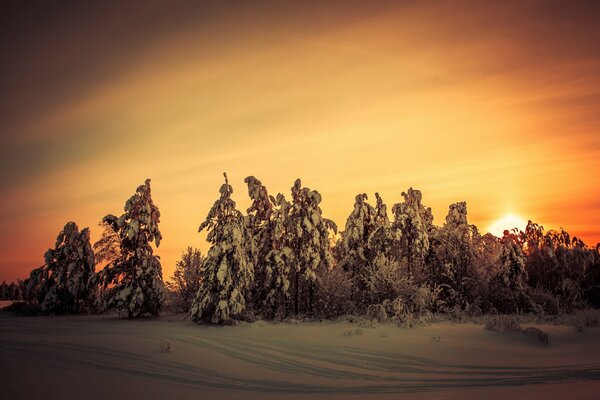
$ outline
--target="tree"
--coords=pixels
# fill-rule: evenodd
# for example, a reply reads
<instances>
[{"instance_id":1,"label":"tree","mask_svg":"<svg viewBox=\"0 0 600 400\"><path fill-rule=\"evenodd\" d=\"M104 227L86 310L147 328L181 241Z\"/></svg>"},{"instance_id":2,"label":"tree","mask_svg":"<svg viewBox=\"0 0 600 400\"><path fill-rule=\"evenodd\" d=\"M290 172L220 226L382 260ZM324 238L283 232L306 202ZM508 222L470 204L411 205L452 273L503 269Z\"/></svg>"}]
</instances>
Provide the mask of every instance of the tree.
<instances>
[{"instance_id":1,"label":"tree","mask_svg":"<svg viewBox=\"0 0 600 400\"><path fill-rule=\"evenodd\" d=\"M96 285L94 254L90 242L90 235L87 227L80 232L75 222L68 222L58 236L54 249L49 249L45 254L45 265L32 271L28 284L28 300L39 304L43 312L79 312L90 307L93 303Z\"/></svg>"},{"instance_id":2,"label":"tree","mask_svg":"<svg viewBox=\"0 0 600 400\"><path fill-rule=\"evenodd\" d=\"M523 246L523 250L526 256L526 269L528 276L528 284L539 292L543 291L554 296L560 308L566 311L571 309L581 302L589 271L593 269L595 259L593 250L589 248L577 237L572 237L564 230L557 231L551 230L544 234L544 227L529 220L525 230L518 233L518 237ZM538 304L541 299L537 299Z\"/></svg>"},{"instance_id":3,"label":"tree","mask_svg":"<svg viewBox=\"0 0 600 400\"><path fill-rule=\"evenodd\" d=\"M291 231L290 215L291 203L287 201L283 194L278 194L276 198L271 197L271 201L274 206L269 231L269 235L271 248L264 259L262 282L260 302L258 304L259 312L263 317L271 319L281 319L288 315L290 296L290 273L296 262L295 255L291 247Z\"/></svg>"},{"instance_id":4,"label":"tree","mask_svg":"<svg viewBox=\"0 0 600 400\"><path fill-rule=\"evenodd\" d=\"M476 243L480 237L476 227L467 223L467 202L459 202L450 205L444 226L430 231L430 253L428 257L428 273L425 279L442 287L442 297L448 307L458 307L464 310L474 307L481 308L481 297L478 286L479 282L478 271L476 267Z\"/></svg>"},{"instance_id":5,"label":"tree","mask_svg":"<svg viewBox=\"0 0 600 400\"><path fill-rule=\"evenodd\" d=\"M534 310L536 307L526 293L528 277L526 267L526 256L523 250L522 244L519 239L517 232L512 232L505 230L503 236L500 241L501 245L500 255L498 260L499 266L498 280L501 286L501 296L497 302L497 306L504 312L520 312Z\"/></svg>"},{"instance_id":6,"label":"tree","mask_svg":"<svg viewBox=\"0 0 600 400\"><path fill-rule=\"evenodd\" d=\"M375 215L374 219L375 225L375 230L369 234L367 245L370 252L373 256L373 264L372 269L375 268L378 263L388 263L384 260L391 260L395 252L394 251L399 239L398 232L394 229L392 229L387 213L387 207L378 193L375 193L376 198Z\"/></svg>"},{"instance_id":7,"label":"tree","mask_svg":"<svg viewBox=\"0 0 600 400\"><path fill-rule=\"evenodd\" d=\"M422 196L420 190L413 190L411 186L407 192L403 192L404 202L395 204L392 209L394 216L394 220L392 224L392 228L396 233L398 240L395 258L399 261L406 260L407 273L411 274L419 273L418 269L422 267L429 248L429 232L432 227L433 218L430 208L426 208L421 204Z\"/></svg>"},{"instance_id":8,"label":"tree","mask_svg":"<svg viewBox=\"0 0 600 400\"><path fill-rule=\"evenodd\" d=\"M121 246L120 238L118 234L109 223L104 220L99 223L99 225L102 229L102 233L101 237L93 246L95 253L96 264L108 263L108 264L113 262L121 257Z\"/></svg>"},{"instance_id":9,"label":"tree","mask_svg":"<svg viewBox=\"0 0 600 400\"><path fill-rule=\"evenodd\" d=\"M294 313L298 315L302 313L313 314L313 306L320 273L331 268L333 264L329 235L330 231L337 232L337 228L333 221L323 218L320 206L321 196L317 191L302 187L301 180L297 179L291 189L292 193L292 201L289 219L289 246L294 255L294 269L292 270L293 298Z\"/></svg>"},{"instance_id":10,"label":"tree","mask_svg":"<svg viewBox=\"0 0 600 400\"><path fill-rule=\"evenodd\" d=\"M199 249L188 247L182 255L180 260L177 261L175 270L170 282L166 282L167 289L173 293L175 297L175 302L174 306L181 311L189 312L194 298L200 287L202 282L204 258Z\"/></svg>"},{"instance_id":11,"label":"tree","mask_svg":"<svg viewBox=\"0 0 600 400\"><path fill-rule=\"evenodd\" d=\"M269 286L266 280L270 280L269 271L267 271L267 264L275 261L270 258L267 262L267 257L273 248L271 216L273 212L273 204L266 188L259 180L252 176L247 176L244 181L248 186L248 192L249 196L252 201L251 205L247 210L247 214L245 221L247 236L247 250L249 259L254 267L254 282L252 300L259 308L263 305Z\"/></svg>"},{"instance_id":12,"label":"tree","mask_svg":"<svg viewBox=\"0 0 600 400\"><path fill-rule=\"evenodd\" d=\"M194 299L190 312L192 319L196 322L228 323L237 318L241 318L246 310L248 297L253 280L254 268L248 256L246 246L247 236L243 215L236 208L236 204L231 198L233 188L228 182L227 176L224 172L225 182L220 189L220 197L214 204L209 212L205 221L199 226L199 231L209 229L207 240L212 244L205 261L203 284Z\"/></svg>"},{"instance_id":13,"label":"tree","mask_svg":"<svg viewBox=\"0 0 600 400\"><path fill-rule=\"evenodd\" d=\"M355 197L354 208L346 222L345 229L341 234L341 239L337 245L338 247L337 252L340 256L339 266L343 269L350 280L355 289L352 296L355 302L364 304L365 300L366 282L371 272L371 267L377 253L372 250L369 245L369 239L371 235L378 227L376 210L367 202L368 198L366 194L360 194Z\"/></svg>"},{"instance_id":14,"label":"tree","mask_svg":"<svg viewBox=\"0 0 600 400\"><path fill-rule=\"evenodd\" d=\"M102 298L104 308L115 308L123 317L130 318L145 315L157 317L159 313L165 294L161 265L158 256L153 255L152 241L159 247L162 236L158 226L160 219L160 213L151 196L150 178L144 184L138 187L135 194L125 203L124 212L119 218L111 214L104 217L103 222L110 226L119 239L120 256L105 267L99 274L104 292Z\"/></svg>"}]
</instances>

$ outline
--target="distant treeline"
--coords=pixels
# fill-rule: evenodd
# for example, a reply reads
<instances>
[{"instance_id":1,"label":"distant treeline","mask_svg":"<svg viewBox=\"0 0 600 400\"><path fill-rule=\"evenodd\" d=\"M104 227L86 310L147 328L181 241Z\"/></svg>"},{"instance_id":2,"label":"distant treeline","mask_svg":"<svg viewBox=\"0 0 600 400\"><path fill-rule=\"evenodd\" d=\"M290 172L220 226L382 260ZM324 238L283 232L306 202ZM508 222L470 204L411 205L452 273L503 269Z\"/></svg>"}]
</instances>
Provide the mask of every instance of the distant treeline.
<instances>
[{"instance_id":1,"label":"distant treeline","mask_svg":"<svg viewBox=\"0 0 600 400\"><path fill-rule=\"evenodd\" d=\"M101 240L91 246L88 228L79 231L75 223L69 222L57 238L56 246L45 253L45 265L36 269L10 293L19 292L30 308L42 313L75 312L101 312L114 308L124 317L157 316L164 306L188 313L195 322L228 323L236 320L304 318L334 318L346 314L361 315L371 319L404 322L438 313L469 315L507 313L556 314L582 308L600 306L600 245L592 248L563 230L545 232L543 227L530 221L524 231L505 231L501 239L489 234L481 235L476 226L468 224L466 202L451 204L443 226L435 226L430 208L423 206L421 192L411 188L402 194L403 200L392 206L390 215L382 198L375 192L375 204L370 204L366 194L358 194L343 231L322 215L320 194L295 181L289 201L282 193L272 197L259 180L251 176L245 179L252 204L245 214L239 211L231 197L233 190L226 177L220 195L198 230L207 230L211 246L205 257L198 249L188 248L176 266L175 274L165 289L159 258L153 254L152 241L158 248L162 236L159 230L160 212L152 200L148 179L127 202L122 216L107 215L101 222L104 230ZM97 274L94 269L98 263L107 264ZM18 294L2 295L18 299Z\"/></svg>"}]
</instances>

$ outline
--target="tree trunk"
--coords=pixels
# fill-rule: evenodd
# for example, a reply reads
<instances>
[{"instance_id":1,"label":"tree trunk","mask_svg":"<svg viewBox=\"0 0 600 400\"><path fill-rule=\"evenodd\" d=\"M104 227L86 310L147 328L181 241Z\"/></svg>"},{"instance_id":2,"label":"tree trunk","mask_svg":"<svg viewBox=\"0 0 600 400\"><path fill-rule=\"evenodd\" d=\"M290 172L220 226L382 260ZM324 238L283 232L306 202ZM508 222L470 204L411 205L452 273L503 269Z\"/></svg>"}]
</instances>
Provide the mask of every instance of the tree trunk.
<instances>
[{"instance_id":1,"label":"tree trunk","mask_svg":"<svg viewBox=\"0 0 600 400\"><path fill-rule=\"evenodd\" d=\"M299 273L300 272L296 271L295 282L295 296L294 294L295 300L295 315L297 316L299 313Z\"/></svg>"}]
</instances>

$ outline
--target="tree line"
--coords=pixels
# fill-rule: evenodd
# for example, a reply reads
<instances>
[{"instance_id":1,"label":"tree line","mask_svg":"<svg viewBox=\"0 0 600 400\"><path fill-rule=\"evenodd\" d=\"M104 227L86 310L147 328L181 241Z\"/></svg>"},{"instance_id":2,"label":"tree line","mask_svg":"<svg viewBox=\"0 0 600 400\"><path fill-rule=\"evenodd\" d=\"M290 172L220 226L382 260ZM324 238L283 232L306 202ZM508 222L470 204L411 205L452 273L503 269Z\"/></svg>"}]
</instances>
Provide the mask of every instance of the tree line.
<instances>
[{"instance_id":1,"label":"tree line","mask_svg":"<svg viewBox=\"0 0 600 400\"><path fill-rule=\"evenodd\" d=\"M219 196L199 227L199 231L207 230L210 247L206 255L191 246L182 254L171 281L164 285L160 260L154 253L152 244L158 247L162 238L159 228L160 213L151 196L150 179L146 181L125 204L123 215L103 217L103 236L92 247L87 227L80 231L74 222L68 222L58 236L55 247L45 252L45 265L32 271L29 277L9 291L2 284L2 293L17 292L27 304L43 313L118 311L122 317L158 316L164 305L188 313L193 321L222 324L237 320L305 318L334 318L348 313L382 321L405 321L436 313L475 315L485 313L519 313L556 314L590 306L600 307L600 244L593 248L564 231L547 230L530 220L524 231L506 230L501 238L489 234L481 235L476 226L468 223L466 202L451 204L443 226L434 225L431 209L423 204L421 192L410 188L402 194L402 201L391 206L391 214L378 192L372 205L366 194L358 194L343 231L338 231L336 224L322 215L321 194L304 186L299 178L293 183L289 200L281 192L273 197L259 180L251 176L245 179L252 205L243 214L232 199L233 189L224 173L225 181L219 189ZM107 264L96 273L96 265Z\"/></svg>"}]
</instances>

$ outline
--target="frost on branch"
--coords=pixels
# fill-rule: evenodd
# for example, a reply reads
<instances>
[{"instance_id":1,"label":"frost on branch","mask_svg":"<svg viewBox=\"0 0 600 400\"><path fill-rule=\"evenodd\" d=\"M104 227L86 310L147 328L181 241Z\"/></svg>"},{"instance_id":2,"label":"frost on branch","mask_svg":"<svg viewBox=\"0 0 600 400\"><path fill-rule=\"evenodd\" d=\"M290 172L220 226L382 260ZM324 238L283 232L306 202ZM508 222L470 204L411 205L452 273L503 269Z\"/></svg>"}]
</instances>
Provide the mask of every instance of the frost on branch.
<instances>
[{"instance_id":1,"label":"frost on branch","mask_svg":"<svg viewBox=\"0 0 600 400\"><path fill-rule=\"evenodd\" d=\"M537 306L532 300L528 293L530 290L527 284L528 276L526 269L526 256L517 233L513 233L508 231L504 231L504 235L500 240L500 252L498 260L498 269L497 284L495 288L494 296L499 300L497 302L500 312L524 312L536 310Z\"/></svg>"},{"instance_id":2,"label":"frost on branch","mask_svg":"<svg viewBox=\"0 0 600 400\"><path fill-rule=\"evenodd\" d=\"M330 231L337 232L337 227L332 221L322 217L322 211L319 205L321 201L321 196L317 191L302 187L301 180L297 179L291 189L292 193L292 202L290 211L288 232L289 238L289 246L294 255L294 269L291 273L293 313L297 314L314 314L313 308L319 277L323 272L332 268L333 262L329 235Z\"/></svg>"},{"instance_id":3,"label":"frost on branch","mask_svg":"<svg viewBox=\"0 0 600 400\"><path fill-rule=\"evenodd\" d=\"M246 247L249 259L254 267L254 285L252 293L252 300L258 308L256 311L261 312L260 308L265 300L266 293L269 289L266 279L270 279L270 272L267 266L267 256L273 248L271 233L273 228L271 218L273 211L273 203L268 193L267 189L259 180L252 176L248 176L244 181L248 186L248 195L252 201L251 205L247 210L248 215L245 218L245 223L247 235Z\"/></svg>"},{"instance_id":4,"label":"frost on branch","mask_svg":"<svg viewBox=\"0 0 600 400\"><path fill-rule=\"evenodd\" d=\"M230 198L234 190L228 181L225 173L225 182L220 189L220 198L215 202L206 219L199 227L199 231L209 229L207 239L212 245L205 259L203 284L195 297L190 312L192 319L197 322L226 323L243 316L247 306L247 300L254 276L254 269L246 250L247 235L243 214L236 209L235 202Z\"/></svg>"},{"instance_id":5,"label":"frost on branch","mask_svg":"<svg viewBox=\"0 0 600 400\"><path fill-rule=\"evenodd\" d=\"M499 276L506 287L516 292L521 292L525 289L527 279L526 262L526 258L521 245L516 235L507 231L506 230L501 241L502 246L499 260L500 266L499 271Z\"/></svg>"},{"instance_id":6,"label":"frost on branch","mask_svg":"<svg viewBox=\"0 0 600 400\"><path fill-rule=\"evenodd\" d=\"M153 255L152 242L158 247L162 238L158 225L160 221L160 213L157 206L153 203L151 195L150 179L146 179L145 184L138 187L135 194L125 203L124 212L120 217L108 215L104 217L103 222L109 225L113 231L118 236L120 248L120 256L109 264L99 273L103 291L102 302L102 308L114 308L124 317L131 318L143 315L158 316L165 294L161 265L158 256Z\"/></svg>"},{"instance_id":7,"label":"frost on branch","mask_svg":"<svg viewBox=\"0 0 600 400\"><path fill-rule=\"evenodd\" d=\"M429 232L432 227L433 217L430 208L426 208L421 204L422 196L420 191L409 188L407 192L403 192L404 202L396 204L392 207L392 212L394 216L392 227L398 238L398 242L396 258L398 261L405 260L406 262L408 273L419 273L418 269L423 267L425 257L429 249Z\"/></svg>"},{"instance_id":8,"label":"frost on branch","mask_svg":"<svg viewBox=\"0 0 600 400\"><path fill-rule=\"evenodd\" d=\"M429 260L427 268L427 280L442 287L441 296L447 307L452 308L457 307L464 310L480 309L481 305L477 297L478 291L476 286L479 282L477 266L477 248L480 237L475 226L468 224L466 202L459 202L450 205L445 224L440 228L433 228L430 232L430 247Z\"/></svg>"},{"instance_id":9,"label":"frost on branch","mask_svg":"<svg viewBox=\"0 0 600 400\"><path fill-rule=\"evenodd\" d=\"M366 283L371 272L375 257L379 249L377 245L373 247L369 246L369 238L380 226L383 230L386 223L387 214L385 216L376 214L382 212L381 208L382 202L377 194L379 206L377 210L367 202L368 198L366 194L360 194L355 197L354 208L347 220L344 231L341 234L341 240L339 241L337 251L340 258L339 265L345 272L355 289L353 292L353 300L358 303L364 303L365 299Z\"/></svg>"},{"instance_id":10,"label":"frost on branch","mask_svg":"<svg viewBox=\"0 0 600 400\"><path fill-rule=\"evenodd\" d=\"M49 249L45 254L45 265L32 271L27 282L26 298L31 302L39 304L43 312L80 312L90 308L94 300L96 281L94 255L90 242L90 234L87 227L80 231L74 222L68 222L58 236L54 249Z\"/></svg>"},{"instance_id":11,"label":"frost on branch","mask_svg":"<svg viewBox=\"0 0 600 400\"><path fill-rule=\"evenodd\" d=\"M291 239L289 232L291 227L290 220L291 203L287 201L282 194L278 194L275 198L271 197L271 201L274 205L273 213L269 227L270 250L264 258L262 268L264 272L261 283L257 283L257 293L259 293L257 306L260 316L271 319L282 319L288 315L288 304L290 300L290 276L295 260L295 255L291 247Z\"/></svg>"}]
</instances>

